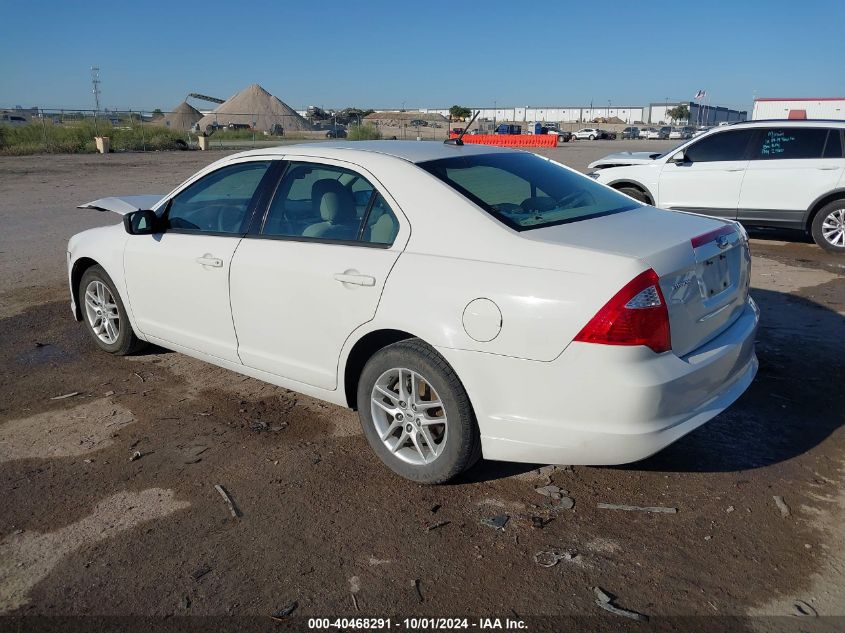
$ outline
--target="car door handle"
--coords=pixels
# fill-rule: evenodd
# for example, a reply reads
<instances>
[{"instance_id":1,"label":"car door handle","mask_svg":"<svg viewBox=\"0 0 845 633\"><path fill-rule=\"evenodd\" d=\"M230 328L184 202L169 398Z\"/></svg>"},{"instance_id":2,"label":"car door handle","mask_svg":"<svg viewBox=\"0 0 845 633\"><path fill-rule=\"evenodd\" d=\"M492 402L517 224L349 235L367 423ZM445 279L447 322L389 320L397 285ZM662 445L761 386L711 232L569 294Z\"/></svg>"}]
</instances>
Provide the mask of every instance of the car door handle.
<instances>
[{"instance_id":1,"label":"car door handle","mask_svg":"<svg viewBox=\"0 0 845 633\"><path fill-rule=\"evenodd\" d=\"M820 166L816 169L821 170L836 170L840 168L840 167L833 165L828 165L824 166Z\"/></svg>"},{"instance_id":2,"label":"car door handle","mask_svg":"<svg viewBox=\"0 0 845 633\"><path fill-rule=\"evenodd\" d=\"M334 279L344 284L350 284L362 286L374 286L376 281L374 277L366 275L349 273L348 271L344 273L338 273L334 274Z\"/></svg>"},{"instance_id":3,"label":"car door handle","mask_svg":"<svg viewBox=\"0 0 845 633\"><path fill-rule=\"evenodd\" d=\"M739 167L741 168L729 168L724 171L731 172L738 172L743 171L746 169L743 167Z\"/></svg>"},{"instance_id":4,"label":"car door handle","mask_svg":"<svg viewBox=\"0 0 845 633\"><path fill-rule=\"evenodd\" d=\"M196 262L201 265L206 266L219 268L223 266L223 260L218 258L213 257L211 254L207 253L204 256L196 258Z\"/></svg>"}]
</instances>

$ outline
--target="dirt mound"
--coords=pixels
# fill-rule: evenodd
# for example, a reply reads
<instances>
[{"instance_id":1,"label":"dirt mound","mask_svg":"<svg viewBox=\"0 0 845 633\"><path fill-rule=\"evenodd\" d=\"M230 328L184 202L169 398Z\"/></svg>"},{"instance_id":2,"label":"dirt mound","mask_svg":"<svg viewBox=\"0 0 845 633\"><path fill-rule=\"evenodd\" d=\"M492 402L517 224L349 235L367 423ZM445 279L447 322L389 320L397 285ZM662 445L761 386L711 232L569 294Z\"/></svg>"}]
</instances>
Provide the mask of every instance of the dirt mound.
<instances>
[{"instance_id":1,"label":"dirt mound","mask_svg":"<svg viewBox=\"0 0 845 633\"><path fill-rule=\"evenodd\" d=\"M163 118L163 124L171 129L185 131L189 130L204 116L187 102L183 101L169 112Z\"/></svg>"},{"instance_id":2,"label":"dirt mound","mask_svg":"<svg viewBox=\"0 0 845 633\"><path fill-rule=\"evenodd\" d=\"M311 130L312 126L289 106L265 90L257 84L253 84L231 97L212 112L199 120L200 129L204 129L215 122L224 127L231 123L253 126L258 130L272 130L275 125L281 125L285 131L296 131Z\"/></svg>"}]
</instances>

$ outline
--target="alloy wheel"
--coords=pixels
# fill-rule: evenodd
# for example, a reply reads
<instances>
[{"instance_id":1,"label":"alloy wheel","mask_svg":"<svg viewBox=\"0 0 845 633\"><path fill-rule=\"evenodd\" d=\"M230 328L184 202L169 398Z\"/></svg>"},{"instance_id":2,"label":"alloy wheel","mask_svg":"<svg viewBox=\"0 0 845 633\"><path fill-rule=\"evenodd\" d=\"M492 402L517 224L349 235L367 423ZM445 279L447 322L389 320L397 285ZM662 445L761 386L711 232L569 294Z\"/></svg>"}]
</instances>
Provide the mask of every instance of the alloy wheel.
<instances>
[{"instance_id":1,"label":"alloy wheel","mask_svg":"<svg viewBox=\"0 0 845 633\"><path fill-rule=\"evenodd\" d=\"M446 445L448 434L446 410L438 395L427 379L417 372L404 368L393 368L383 373L374 384L371 395L371 413L376 432L388 450L404 461L413 465L428 465L441 455Z\"/></svg>"},{"instance_id":2,"label":"alloy wheel","mask_svg":"<svg viewBox=\"0 0 845 633\"><path fill-rule=\"evenodd\" d=\"M841 247L845 247L845 209L835 209L828 214L823 220L821 230L823 236L826 241L834 246Z\"/></svg>"},{"instance_id":3,"label":"alloy wheel","mask_svg":"<svg viewBox=\"0 0 845 633\"><path fill-rule=\"evenodd\" d=\"M113 344L117 341L120 331L120 319L117 304L109 288L102 281L94 280L87 285L84 298L87 320L95 335L103 342L109 345Z\"/></svg>"}]
</instances>

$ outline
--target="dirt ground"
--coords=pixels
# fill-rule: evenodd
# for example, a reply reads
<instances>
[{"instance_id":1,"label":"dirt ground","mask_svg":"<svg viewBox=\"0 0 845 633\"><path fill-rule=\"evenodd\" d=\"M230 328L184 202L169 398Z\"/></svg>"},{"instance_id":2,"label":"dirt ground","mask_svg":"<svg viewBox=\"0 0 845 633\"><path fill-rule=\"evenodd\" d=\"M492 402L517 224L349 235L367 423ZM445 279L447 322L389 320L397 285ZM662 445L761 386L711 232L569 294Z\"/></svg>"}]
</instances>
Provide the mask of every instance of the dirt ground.
<instances>
[{"instance_id":1,"label":"dirt ground","mask_svg":"<svg viewBox=\"0 0 845 633\"><path fill-rule=\"evenodd\" d=\"M752 294L763 312L758 344L760 373L746 394L728 411L651 459L621 467L556 467L483 462L451 486L423 487L398 479L381 466L360 433L356 414L162 349L117 359L96 350L69 312L63 245L78 230L116 221L113 215L74 209L75 205L106 195L164 193L222 152L101 155L0 158L0 491L0 628L35 630L66 621L22 616L115 615L120 626L200 622L220 628L220 620L171 617L228 615L248 629L273 625L269 615L296 603L290 624L306 629L307 617L455 617L481 617L522 619L530 630L616 630L633 622L598 608L593 586L616 596L614 605L650 616L652 624L675 630L844 630L845 621L845 391L842 386L845 352L845 259L829 255L797 235L755 233ZM577 168L610 151L670 147L665 142L597 142L568 145L553 151L555 157ZM575 507L556 506L534 490L551 482L568 492ZM597 508L599 503L676 507L677 513L642 513ZM502 531L486 526L481 520L505 513L510 519ZM240 516L233 519L216 483L232 497Z\"/></svg>"}]
</instances>

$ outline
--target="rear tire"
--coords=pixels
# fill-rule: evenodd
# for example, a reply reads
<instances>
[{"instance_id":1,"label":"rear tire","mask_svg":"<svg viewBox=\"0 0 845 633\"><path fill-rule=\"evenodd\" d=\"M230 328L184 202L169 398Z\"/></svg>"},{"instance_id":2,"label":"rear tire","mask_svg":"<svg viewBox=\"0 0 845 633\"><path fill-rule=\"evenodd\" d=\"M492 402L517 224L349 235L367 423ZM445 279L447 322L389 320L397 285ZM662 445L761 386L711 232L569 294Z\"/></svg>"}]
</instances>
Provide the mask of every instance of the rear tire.
<instances>
[{"instance_id":1,"label":"rear tire","mask_svg":"<svg viewBox=\"0 0 845 633\"><path fill-rule=\"evenodd\" d=\"M845 199L831 202L818 211L814 217L811 227L811 233L815 243L827 251L840 254L845 253Z\"/></svg>"},{"instance_id":2,"label":"rear tire","mask_svg":"<svg viewBox=\"0 0 845 633\"><path fill-rule=\"evenodd\" d=\"M651 204L651 202L646 194L642 191L634 187L619 187L617 190L645 204Z\"/></svg>"},{"instance_id":3,"label":"rear tire","mask_svg":"<svg viewBox=\"0 0 845 633\"><path fill-rule=\"evenodd\" d=\"M80 281L78 293L79 306L86 331L99 348L109 353L120 356L131 354L143 349L147 343L138 339L130 325L126 309L113 282L101 266L93 265L84 272Z\"/></svg>"},{"instance_id":4,"label":"rear tire","mask_svg":"<svg viewBox=\"0 0 845 633\"><path fill-rule=\"evenodd\" d=\"M374 452L393 472L409 480L426 484L446 483L475 464L481 456L480 437L474 413L465 390L451 366L431 347L418 339L409 339L381 348L365 365L358 384L357 400L363 432Z\"/></svg>"},{"instance_id":5,"label":"rear tire","mask_svg":"<svg viewBox=\"0 0 845 633\"><path fill-rule=\"evenodd\" d=\"M595 135L589 135L589 140L595 140Z\"/></svg>"}]
</instances>

